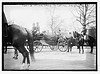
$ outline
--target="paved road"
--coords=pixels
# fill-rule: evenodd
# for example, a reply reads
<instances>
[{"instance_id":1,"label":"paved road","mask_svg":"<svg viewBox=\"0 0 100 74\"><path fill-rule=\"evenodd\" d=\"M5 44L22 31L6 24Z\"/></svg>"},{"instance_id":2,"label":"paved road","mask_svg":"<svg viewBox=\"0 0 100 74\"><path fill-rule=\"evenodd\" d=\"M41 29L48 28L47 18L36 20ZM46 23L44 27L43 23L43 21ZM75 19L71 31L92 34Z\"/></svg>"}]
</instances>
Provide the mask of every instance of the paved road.
<instances>
[{"instance_id":1,"label":"paved road","mask_svg":"<svg viewBox=\"0 0 100 74\"><path fill-rule=\"evenodd\" d=\"M84 47L85 52L84 54L80 54L78 53L78 49L75 48L77 47L73 47L73 51L71 52L60 52L59 50L55 51L50 50L49 48L45 48L39 53L35 53L35 57L36 61L35 62L31 62L31 66L30 66L29 70L96 70L96 51L95 47L94 50L93 54L91 54L89 53L90 49L89 47L85 48L87 47ZM4 69L10 70L14 69L12 70L19 70L21 65L22 60L22 56L19 52L18 60L14 60L13 57L14 52L13 49L9 49L7 54L4 54Z\"/></svg>"}]
</instances>

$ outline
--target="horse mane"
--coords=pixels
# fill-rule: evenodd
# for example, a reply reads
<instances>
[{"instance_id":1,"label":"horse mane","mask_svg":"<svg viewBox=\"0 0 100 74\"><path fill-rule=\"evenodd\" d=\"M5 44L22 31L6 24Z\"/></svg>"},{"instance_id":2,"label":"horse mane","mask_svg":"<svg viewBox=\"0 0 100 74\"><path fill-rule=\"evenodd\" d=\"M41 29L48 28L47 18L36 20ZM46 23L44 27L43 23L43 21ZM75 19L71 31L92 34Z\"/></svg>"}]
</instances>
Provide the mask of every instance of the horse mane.
<instances>
[{"instance_id":1,"label":"horse mane","mask_svg":"<svg viewBox=\"0 0 100 74\"><path fill-rule=\"evenodd\" d=\"M82 36L83 35L79 33L75 31L74 33L73 31L73 34L75 38L78 37Z\"/></svg>"},{"instance_id":2,"label":"horse mane","mask_svg":"<svg viewBox=\"0 0 100 74\"><path fill-rule=\"evenodd\" d=\"M2 18L2 22L3 32L3 36L6 37L8 36L7 29L8 25L6 17L4 12L1 14L3 14Z\"/></svg>"},{"instance_id":3,"label":"horse mane","mask_svg":"<svg viewBox=\"0 0 100 74\"><path fill-rule=\"evenodd\" d=\"M3 13L3 18L2 16L3 22L3 26L6 26L4 25L8 26L8 24L4 11Z\"/></svg>"}]
</instances>

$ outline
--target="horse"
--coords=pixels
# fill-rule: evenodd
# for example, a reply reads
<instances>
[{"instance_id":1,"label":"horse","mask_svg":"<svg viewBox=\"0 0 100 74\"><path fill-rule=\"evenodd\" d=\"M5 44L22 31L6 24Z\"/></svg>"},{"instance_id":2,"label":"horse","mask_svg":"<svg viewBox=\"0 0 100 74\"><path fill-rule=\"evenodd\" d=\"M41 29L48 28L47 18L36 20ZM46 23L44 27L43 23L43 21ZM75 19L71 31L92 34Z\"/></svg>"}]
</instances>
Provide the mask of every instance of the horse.
<instances>
[{"instance_id":1,"label":"horse","mask_svg":"<svg viewBox=\"0 0 100 74\"><path fill-rule=\"evenodd\" d=\"M67 38L66 36L66 43L67 41L68 48L67 52L71 51L70 52L72 51L72 48L75 44L75 39L73 37Z\"/></svg>"},{"instance_id":2,"label":"horse","mask_svg":"<svg viewBox=\"0 0 100 74\"><path fill-rule=\"evenodd\" d=\"M84 48L83 50L84 43L84 39L83 35L80 34L80 36L76 38L76 43L78 50L79 48L79 54L81 51L80 45L82 48L82 53L84 53Z\"/></svg>"},{"instance_id":3,"label":"horse","mask_svg":"<svg viewBox=\"0 0 100 74\"><path fill-rule=\"evenodd\" d=\"M15 50L17 50L23 55L23 59L22 64L23 64L22 68L24 68L25 61L27 58L27 63L29 67L30 63L29 56L29 51L30 53L32 61L34 59L34 55L33 44L33 37L30 31L24 28L14 24L10 25L8 27L8 38L11 39L12 46L16 48ZM26 38L28 40L29 50L30 51L26 50L26 48L24 46L24 45L26 41Z\"/></svg>"},{"instance_id":4,"label":"horse","mask_svg":"<svg viewBox=\"0 0 100 74\"><path fill-rule=\"evenodd\" d=\"M84 48L83 50L84 42L84 36L83 35L78 33L79 32L74 31L76 32L73 32L73 36L74 36L77 48L78 50L79 48L79 52L80 54L81 50L80 46L82 46L82 55L84 52Z\"/></svg>"},{"instance_id":5,"label":"horse","mask_svg":"<svg viewBox=\"0 0 100 74\"><path fill-rule=\"evenodd\" d=\"M15 24L8 25L7 20L6 22L3 18L4 23L3 21L3 26L6 26L4 30L3 28L3 32L6 31L7 31L7 39L10 40L8 41L12 43L12 46L16 48L16 50L17 50L22 54L23 58L21 69L24 69L25 67L25 62L27 58L27 67L28 69L30 65L29 52L30 52L31 59L32 61L35 60L34 56L33 43L33 36L31 32L32 31L30 31L27 29ZM26 50L26 48L24 46L26 40L28 40L29 50L30 51ZM4 14L3 17L4 18L6 18Z\"/></svg>"},{"instance_id":6,"label":"horse","mask_svg":"<svg viewBox=\"0 0 100 74\"><path fill-rule=\"evenodd\" d=\"M96 39L91 36L87 35L86 34L85 42L87 45L91 47L90 53L93 53L93 48L96 43Z\"/></svg>"}]
</instances>

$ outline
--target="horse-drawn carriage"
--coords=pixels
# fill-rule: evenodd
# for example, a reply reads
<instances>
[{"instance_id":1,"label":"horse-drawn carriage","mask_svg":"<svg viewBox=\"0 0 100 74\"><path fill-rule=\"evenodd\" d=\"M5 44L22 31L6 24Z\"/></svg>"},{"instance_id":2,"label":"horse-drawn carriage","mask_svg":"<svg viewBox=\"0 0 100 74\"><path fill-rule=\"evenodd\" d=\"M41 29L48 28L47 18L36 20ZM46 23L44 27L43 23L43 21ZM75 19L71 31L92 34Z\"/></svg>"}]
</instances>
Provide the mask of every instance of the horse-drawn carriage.
<instances>
[{"instance_id":1,"label":"horse-drawn carriage","mask_svg":"<svg viewBox=\"0 0 100 74\"><path fill-rule=\"evenodd\" d=\"M3 28L3 37L2 35L3 40L2 47L3 45L3 49L4 51L4 46L5 46L7 50L7 46L6 43L7 45L7 40L10 40L8 41L12 43L10 44L21 53L23 57L22 66L23 68L23 63L24 65L27 58L27 65L29 68L30 64L29 53L30 51L31 60L35 60L34 57L34 52L35 51L36 52L40 52L43 48L44 45L43 44L41 41L41 38L46 42L51 49L51 50L55 50L59 49L60 51L65 52L67 50L67 46L69 46L68 41L70 41L69 43L71 44L70 38L69 40L62 38L61 38L58 36L53 36L55 37L48 36L44 34L36 35L32 35L32 33L27 29L18 25L14 24L8 25L6 18L4 14L4 11L3 14L3 18L2 16L3 20L2 24ZM91 46L91 53L93 50L93 42L96 40L91 39L87 41L90 43L92 43ZM29 51L27 51L25 47L24 48L25 44L25 43L28 44L29 48ZM5 38L9 37L9 39L7 39ZM28 41L26 43L26 38ZM38 39L35 39L36 37ZM34 49L34 51L33 51L33 47ZM33 38L34 36L35 38Z\"/></svg>"},{"instance_id":2,"label":"horse-drawn carriage","mask_svg":"<svg viewBox=\"0 0 100 74\"><path fill-rule=\"evenodd\" d=\"M40 52L43 48L45 46L51 47L49 48L54 51L54 50L58 50L58 48L61 52L65 52L67 49L67 44L66 39L62 38L58 36L52 36L43 34L39 34L39 36L38 34L36 38L37 38L39 39L35 39L34 43L33 41L34 47L35 52Z\"/></svg>"}]
</instances>

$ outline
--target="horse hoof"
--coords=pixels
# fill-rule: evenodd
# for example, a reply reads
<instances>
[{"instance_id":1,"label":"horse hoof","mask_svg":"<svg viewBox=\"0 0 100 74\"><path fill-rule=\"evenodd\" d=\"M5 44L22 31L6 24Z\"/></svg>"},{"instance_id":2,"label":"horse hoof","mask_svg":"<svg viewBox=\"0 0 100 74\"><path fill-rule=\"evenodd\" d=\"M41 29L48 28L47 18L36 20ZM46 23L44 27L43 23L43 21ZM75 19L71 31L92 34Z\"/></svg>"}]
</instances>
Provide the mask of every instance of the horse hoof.
<instances>
[{"instance_id":1,"label":"horse hoof","mask_svg":"<svg viewBox=\"0 0 100 74\"><path fill-rule=\"evenodd\" d=\"M26 69L29 70L30 64L27 64L27 65Z\"/></svg>"},{"instance_id":2,"label":"horse hoof","mask_svg":"<svg viewBox=\"0 0 100 74\"><path fill-rule=\"evenodd\" d=\"M92 54L94 52L89 52Z\"/></svg>"},{"instance_id":3,"label":"horse hoof","mask_svg":"<svg viewBox=\"0 0 100 74\"><path fill-rule=\"evenodd\" d=\"M17 60L19 58L17 57L13 57L13 59Z\"/></svg>"},{"instance_id":4,"label":"horse hoof","mask_svg":"<svg viewBox=\"0 0 100 74\"><path fill-rule=\"evenodd\" d=\"M15 59L15 57L12 58Z\"/></svg>"},{"instance_id":5,"label":"horse hoof","mask_svg":"<svg viewBox=\"0 0 100 74\"><path fill-rule=\"evenodd\" d=\"M24 71L25 67L25 63L24 62L20 68L22 70L23 69Z\"/></svg>"},{"instance_id":6,"label":"horse hoof","mask_svg":"<svg viewBox=\"0 0 100 74\"><path fill-rule=\"evenodd\" d=\"M30 65L31 64L27 64L28 69Z\"/></svg>"}]
</instances>

